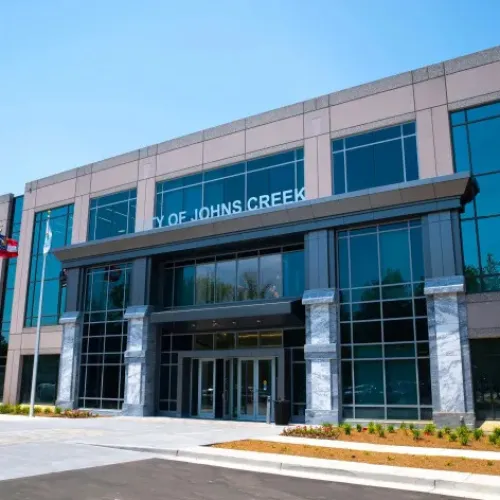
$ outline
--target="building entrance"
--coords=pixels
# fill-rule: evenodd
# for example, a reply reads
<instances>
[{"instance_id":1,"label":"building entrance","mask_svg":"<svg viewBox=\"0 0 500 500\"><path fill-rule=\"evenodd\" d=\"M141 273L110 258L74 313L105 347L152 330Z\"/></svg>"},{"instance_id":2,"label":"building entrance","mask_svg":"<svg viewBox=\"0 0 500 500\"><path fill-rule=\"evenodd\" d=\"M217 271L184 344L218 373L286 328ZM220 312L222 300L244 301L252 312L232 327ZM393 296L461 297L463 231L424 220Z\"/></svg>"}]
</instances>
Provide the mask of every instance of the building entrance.
<instances>
[{"instance_id":1,"label":"building entrance","mask_svg":"<svg viewBox=\"0 0 500 500\"><path fill-rule=\"evenodd\" d=\"M193 359L193 368L191 378L192 395L197 404L192 409L192 415L204 418L212 418L235 419L257 421L265 421L267 414L267 401L270 397L272 402L276 397L276 363L275 358L219 358L215 359Z\"/></svg>"}]
</instances>

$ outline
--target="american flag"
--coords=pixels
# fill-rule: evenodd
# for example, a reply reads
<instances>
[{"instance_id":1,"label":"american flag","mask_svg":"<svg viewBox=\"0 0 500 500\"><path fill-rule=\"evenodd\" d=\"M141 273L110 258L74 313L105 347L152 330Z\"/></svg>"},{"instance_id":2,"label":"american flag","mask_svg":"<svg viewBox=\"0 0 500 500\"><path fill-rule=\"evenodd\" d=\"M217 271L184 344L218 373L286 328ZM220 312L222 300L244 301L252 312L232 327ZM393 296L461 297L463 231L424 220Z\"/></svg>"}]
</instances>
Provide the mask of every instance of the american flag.
<instances>
[{"instance_id":1,"label":"american flag","mask_svg":"<svg viewBox=\"0 0 500 500\"><path fill-rule=\"evenodd\" d=\"M18 256L18 243L16 240L12 239L0 234L0 258L12 258Z\"/></svg>"}]
</instances>

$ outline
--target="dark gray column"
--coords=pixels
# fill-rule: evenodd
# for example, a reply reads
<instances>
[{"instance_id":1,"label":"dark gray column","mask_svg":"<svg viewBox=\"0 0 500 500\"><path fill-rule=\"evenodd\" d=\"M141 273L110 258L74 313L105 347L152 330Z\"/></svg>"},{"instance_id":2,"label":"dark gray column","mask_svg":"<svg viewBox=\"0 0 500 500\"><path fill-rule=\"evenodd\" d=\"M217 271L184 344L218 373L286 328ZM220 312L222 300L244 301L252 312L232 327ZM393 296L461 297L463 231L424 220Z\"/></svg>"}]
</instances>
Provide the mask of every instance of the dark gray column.
<instances>
[{"instance_id":1,"label":"dark gray column","mask_svg":"<svg viewBox=\"0 0 500 500\"><path fill-rule=\"evenodd\" d=\"M61 317L59 321L63 328L61 352L60 356L59 367L58 391L56 405L66 409L75 409L78 405L78 396L81 355L82 331L82 312L66 312Z\"/></svg>"},{"instance_id":2,"label":"dark gray column","mask_svg":"<svg viewBox=\"0 0 500 500\"><path fill-rule=\"evenodd\" d=\"M304 236L305 256L305 275L306 289L323 289L335 285L335 255L334 232L329 230L321 230L308 233Z\"/></svg>"},{"instance_id":3,"label":"dark gray column","mask_svg":"<svg viewBox=\"0 0 500 500\"><path fill-rule=\"evenodd\" d=\"M154 414L156 351L156 329L150 322L151 307L144 306L129 306L126 311L124 317L128 322L127 349L125 353L126 375L124 401L122 412L124 415L147 416Z\"/></svg>"},{"instance_id":4,"label":"dark gray column","mask_svg":"<svg viewBox=\"0 0 500 500\"><path fill-rule=\"evenodd\" d=\"M433 410L433 419L438 426L456 426L462 423L473 426L475 422L472 376L467 320L467 309L465 301L465 291L459 217L459 213L447 211L428 215L423 218L423 233L425 272L426 276L425 291L427 302Z\"/></svg>"},{"instance_id":5,"label":"dark gray column","mask_svg":"<svg viewBox=\"0 0 500 500\"><path fill-rule=\"evenodd\" d=\"M306 344L304 350L306 365L306 402L305 421L309 424L316 424L327 422L338 424L340 420L340 380L339 373L340 363L337 302L336 292L332 289L317 289L315 290L308 290L304 293L302 301L306 308Z\"/></svg>"}]
</instances>

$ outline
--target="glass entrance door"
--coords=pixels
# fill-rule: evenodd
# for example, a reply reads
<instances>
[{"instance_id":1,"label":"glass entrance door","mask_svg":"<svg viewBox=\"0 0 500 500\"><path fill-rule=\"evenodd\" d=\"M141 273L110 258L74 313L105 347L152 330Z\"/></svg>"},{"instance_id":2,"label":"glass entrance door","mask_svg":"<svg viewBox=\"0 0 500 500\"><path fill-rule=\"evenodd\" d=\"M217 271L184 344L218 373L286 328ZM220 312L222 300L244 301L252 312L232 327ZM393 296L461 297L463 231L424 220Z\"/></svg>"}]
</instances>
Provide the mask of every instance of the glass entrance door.
<instances>
[{"instance_id":1,"label":"glass entrance door","mask_svg":"<svg viewBox=\"0 0 500 500\"><path fill-rule=\"evenodd\" d=\"M267 408L267 400L269 396L272 402L275 398L275 363L274 359L239 359L238 372L238 401L237 414L239 419L254 420L266 420Z\"/></svg>"},{"instance_id":2,"label":"glass entrance door","mask_svg":"<svg viewBox=\"0 0 500 500\"><path fill-rule=\"evenodd\" d=\"M198 399L199 416L207 418L215 418L215 360L200 360L199 379L198 388L199 386Z\"/></svg>"}]
</instances>

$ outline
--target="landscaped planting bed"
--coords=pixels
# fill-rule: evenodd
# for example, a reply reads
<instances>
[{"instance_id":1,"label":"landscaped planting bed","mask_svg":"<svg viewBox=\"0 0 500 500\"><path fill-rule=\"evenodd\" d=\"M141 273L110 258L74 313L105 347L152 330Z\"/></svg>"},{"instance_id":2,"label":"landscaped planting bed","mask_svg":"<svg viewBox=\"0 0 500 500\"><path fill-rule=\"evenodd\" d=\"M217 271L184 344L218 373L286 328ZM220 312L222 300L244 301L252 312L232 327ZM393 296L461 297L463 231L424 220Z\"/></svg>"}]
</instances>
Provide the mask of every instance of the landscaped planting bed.
<instances>
[{"instance_id":1,"label":"landscaped planting bed","mask_svg":"<svg viewBox=\"0 0 500 500\"><path fill-rule=\"evenodd\" d=\"M64 410L58 407L54 407L46 406L48 407L35 406L34 411L35 415L48 417L69 418L93 418L99 416L91 411L83 410ZM0 404L0 414L25 415L29 414L29 405L19 405Z\"/></svg>"},{"instance_id":2,"label":"landscaped planting bed","mask_svg":"<svg viewBox=\"0 0 500 500\"><path fill-rule=\"evenodd\" d=\"M245 440L214 445L214 447L227 449L308 457L322 459L370 463L370 464L420 468L493 475L500 475L500 461L494 460L481 460L458 457L394 454L383 452L356 451L344 449L329 448L317 446L290 444L253 440Z\"/></svg>"},{"instance_id":3,"label":"landscaped planting bed","mask_svg":"<svg viewBox=\"0 0 500 500\"><path fill-rule=\"evenodd\" d=\"M371 423L365 427L360 425L354 426L347 424L336 426L329 424L324 424L320 426L298 426L286 428L282 433L283 436L288 436L318 439L337 440L388 445L410 446L444 448L464 448L476 450L500 451L500 427L496 428L492 433L487 435L480 429L471 430L464 426L454 429L448 428L438 429L432 424L426 425L422 430L411 424L402 424L397 427L391 425L385 426L379 424Z\"/></svg>"}]
</instances>

